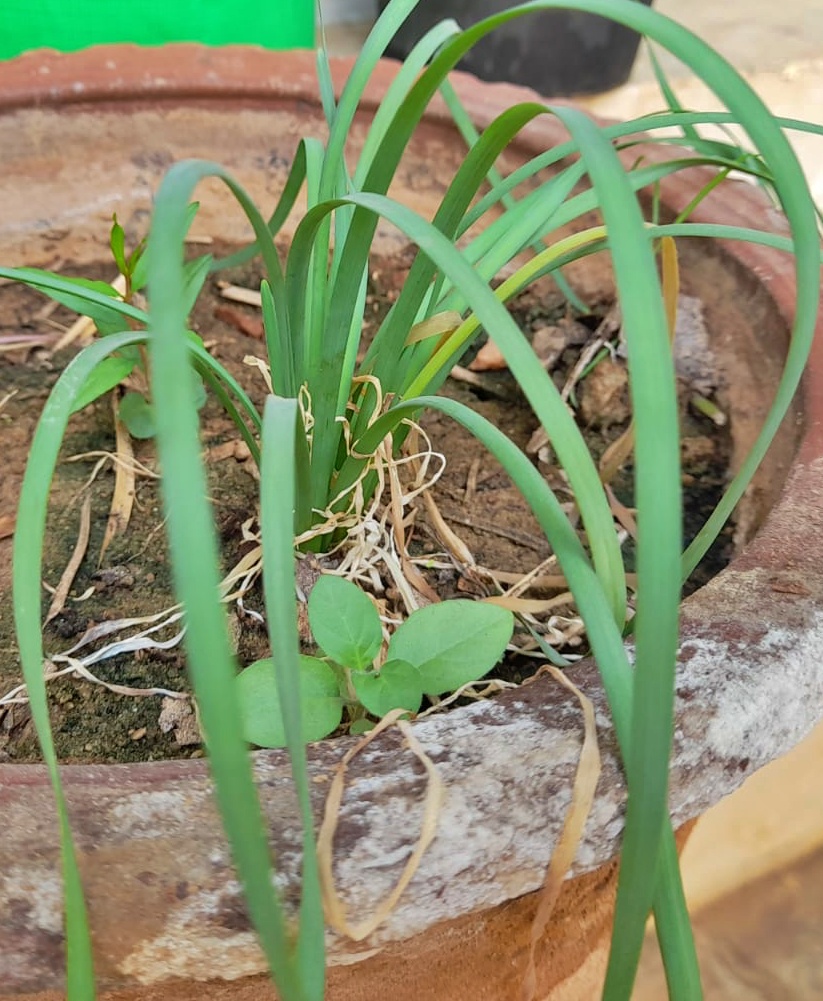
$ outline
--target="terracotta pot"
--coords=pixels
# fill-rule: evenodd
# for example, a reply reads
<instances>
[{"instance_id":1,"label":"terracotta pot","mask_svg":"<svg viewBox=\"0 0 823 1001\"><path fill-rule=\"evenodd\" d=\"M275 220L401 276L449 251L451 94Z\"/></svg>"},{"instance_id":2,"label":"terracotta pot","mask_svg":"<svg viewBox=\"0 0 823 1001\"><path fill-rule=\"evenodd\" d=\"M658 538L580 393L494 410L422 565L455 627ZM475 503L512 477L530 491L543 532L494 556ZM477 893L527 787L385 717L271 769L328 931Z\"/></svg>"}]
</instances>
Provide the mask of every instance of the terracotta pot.
<instances>
[{"instance_id":1,"label":"terracotta pot","mask_svg":"<svg viewBox=\"0 0 823 1001\"><path fill-rule=\"evenodd\" d=\"M80 264L106 259L106 235L113 209L127 224L146 214L163 169L178 156L207 156L227 164L264 205L274 203L299 135L323 133L311 54L182 46L151 52L124 47L64 56L36 53L0 68L0 262L48 265L58 257ZM540 885L563 819L581 741L580 711L562 688L545 680L414 726L448 791L435 839L395 912L362 944L329 936L330 999L393 997L514 1001L519 995L534 890ZM676 748L672 768L671 811L679 828L801 738L817 720L823 687L819 654L823 641L823 467L821 358L819 347L810 364L801 409L788 418L743 507L737 534L752 540L730 568L683 604ZM201 760L138 765L65 767L64 778L90 907L98 975L107 998L271 998L212 799L206 763ZM764 249L700 244L683 245L684 287L701 298L735 431L736 462L761 420L784 355L795 296L792 260ZM0 765L0 993L60 997L63 973L59 857L51 791L43 767ZM605 701L593 665L584 663L572 675L597 704L604 769L595 809L548 935L540 945L538 999L595 998L606 950L625 793ZM426 777L396 735L388 733L353 762L336 842L335 877L352 913L363 916L393 887L416 835ZM428 114L398 175L395 190L422 212L431 214L464 150L443 110ZM281 752L260 752L254 758L286 898L297 894L298 828L286 760ZM700 210L704 218L781 230L784 224L753 187L730 182ZM457 76L457 88L479 126L527 92ZM239 215L216 188L203 197L205 224L230 239L245 235ZM563 130L548 115L524 132L507 156L511 164L560 140ZM318 812L330 772L350 743L342 740L314 745L309 753ZM664 185L663 200L670 213L687 204L706 176L697 169ZM388 62L376 74L350 139L353 150L361 142L374 104L397 68ZM608 291L610 273L605 265L587 293ZM396 233L380 229L381 251L401 245ZM0 570L6 569L11 547L4 542ZM591 273L570 270L579 285ZM343 80L347 63L333 68Z\"/></svg>"}]
</instances>

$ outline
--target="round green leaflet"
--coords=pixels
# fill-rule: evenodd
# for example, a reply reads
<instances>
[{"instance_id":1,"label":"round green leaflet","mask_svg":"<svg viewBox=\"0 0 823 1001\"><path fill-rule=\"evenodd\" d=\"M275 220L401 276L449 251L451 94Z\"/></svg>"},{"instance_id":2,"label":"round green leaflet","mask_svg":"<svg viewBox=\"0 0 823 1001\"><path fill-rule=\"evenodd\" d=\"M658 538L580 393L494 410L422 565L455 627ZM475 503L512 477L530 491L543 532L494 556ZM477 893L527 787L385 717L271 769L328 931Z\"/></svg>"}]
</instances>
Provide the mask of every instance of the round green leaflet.
<instances>
[{"instance_id":1,"label":"round green leaflet","mask_svg":"<svg viewBox=\"0 0 823 1001\"><path fill-rule=\"evenodd\" d=\"M455 691L463 685L478 680L494 666L502 656L513 632L514 618L510 611L498 605L461 599L456 599L418 609L396 631L390 640L387 656L389 660L404 660L418 668L421 676L423 691L435 695Z\"/></svg>"},{"instance_id":2,"label":"round green leaflet","mask_svg":"<svg viewBox=\"0 0 823 1001\"><path fill-rule=\"evenodd\" d=\"M285 747L287 743L280 701L271 658L267 658L253 663L237 676L237 689L241 707L244 735L249 743L264 747ZM320 740L336 729L342 719L342 705L337 678L333 669L327 664L315 658L300 656L300 697L303 737L306 742Z\"/></svg>"},{"instance_id":3,"label":"round green leaflet","mask_svg":"<svg viewBox=\"0 0 823 1001\"><path fill-rule=\"evenodd\" d=\"M368 712L377 717L382 717L394 709L405 709L414 714L419 709L423 694L422 678L418 669L406 661L395 659L385 662L378 672L372 673L359 672L352 675L352 684L358 699Z\"/></svg>"},{"instance_id":4,"label":"round green leaflet","mask_svg":"<svg viewBox=\"0 0 823 1001\"><path fill-rule=\"evenodd\" d=\"M382 630L377 610L365 592L348 580L328 574L320 577L311 590L308 601L309 620L316 643L329 658L354 671L362 671L367 669L379 652L382 641Z\"/></svg>"}]
</instances>

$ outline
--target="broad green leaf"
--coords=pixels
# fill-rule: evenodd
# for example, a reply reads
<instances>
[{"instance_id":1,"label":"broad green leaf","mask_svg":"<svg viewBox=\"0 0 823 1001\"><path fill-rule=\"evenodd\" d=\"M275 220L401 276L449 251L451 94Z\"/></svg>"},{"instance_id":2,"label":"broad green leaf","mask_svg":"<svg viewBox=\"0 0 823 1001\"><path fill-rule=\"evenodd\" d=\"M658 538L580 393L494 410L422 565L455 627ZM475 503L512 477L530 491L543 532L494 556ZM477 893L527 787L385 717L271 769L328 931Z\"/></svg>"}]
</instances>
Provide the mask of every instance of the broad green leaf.
<instances>
[{"instance_id":1,"label":"broad green leaf","mask_svg":"<svg viewBox=\"0 0 823 1001\"><path fill-rule=\"evenodd\" d=\"M127 269L131 276L131 287L133 291L138 291L144 288L147 283L148 262L146 257L147 241L144 239L139 242L128 258ZM193 302L202 286L198 287L193 299L191 297L191 281L192 265L200 266L200 262L206 260L211 267L212 261L211 255L207 255L186 264L184 268L186 276L186 294ZM192 202L187 209L186 230L187 234L193 222L199 207L199 202Z\"/></svg>"},{"instance_id":2,"label":"broad green leaf","mask_svg":"<svg viewBox=\"0 0 823 1001\"><path fill-rule=\"evenodd\" d=\"M422 678L418 669L406 661L396 659L385 662L378 673L357 672L352 675L353 688L360 702L371 714L380 717L397 708L406 709L413 713L419 709L423 694Z\"/></svg>"},{"instance_id":3,"label":"broad green leaf","mask_svg":"<svg viewBox=\"0 0 823 1001\"><path fill-rule=\"evenodd\" d=\"M211 255L205 255L186 263L184 270L186 285L184 295L184 302L187 314L191 311L201 291L210 270L213 259Z\"/></svg>"},{"instance_id":4,"label":"broad green leaf","mask_svg":"<svg viewBox=\"0 0 823 1001\"><path fill-rule=\"evenodd\" d=\"M112 218L112 225L110 233L110 247L116 264L121 274L125 276L129 274L129 268L125 253L125 233L117 218L115 213Z\"/></svg>"},{"instance_id":5,"label":"broad green leaf","mask_svg":"<svg viewBox=\"0 0 823 1001\"><path fill-rule=\"evenodd\" d=\"M186 330L186 337L189 342L196 347L205 351L205 347L204 342L201 336L192 330Z\"/></svg>"},{"instance_id":6,"label":"broad green leaf","mask_svg":"<svg viewBox=\"0 0 823 1001\"><path fill-rule=\"evenodd\" d=\"M309 594L308 607L309 621L316 642L327 656L354 671L363 671L369 667L379 651L382 641L382 632L378 613L368 596L356 585L342 578L331 575L323 575L316 583Z\"/></svg>"},{"instance_id":7,"label":"broad green leaf","mask_svg":"<svg viewBox=\"0 0 823 1001\"><path fill-rule=\"evenodd\" d=\"M497 605L462 599L457 599L427 606L416 611L393 634L388 647L388 660L404 660L416 666L420 673L424 692L431 694L450 692L485 675L500 659L513 633L514 619L510 611Z\"/></svg>"},{"instance_id":8,"label":"broad green leaf","mask_svg":"<svg viewBox=\"0 0 823 1001\"><path fill-rule=\"evenodd\" d=\"M116 386L132 372L137 361L119 356L109 356L103 360L93 369L79 393L73 407L72 412L78 412Z\"/></svg>"},{"instance_id":9,"label":"broad green leaf","mask_svg":"<svg viewBox=\"0 0 823 1001\"><path fill-rule=\"evenodd\" d=\"M78 294L62 289L56 289L50 280L54 277L48 272L34 268L19 268L16 277L42 291L55 301L80 314L91 318L102 335L121 332L130 328L124 309L118 308L124 305L116 290L106 282L65 276L60 276L60 284L77 287ZM112 299L111 308L97 301L91 301L82 295L83 289Z\"/></svg>"},{"instance_id":10,"label":"broad green leaf","mask_svg":"<svg viewBox=\"0 0 823 1001\"><path fill-rule=\"evenodd\" d=\"M125 247L125 231L118 221L115 213L110 236L110 245L114 259L121 274L127 278L132 292L138 291L146 285L145 266L142 261L146 247L146 239L141 239L127 257Z\"/></svg>"},{"instance_id":11,"label":"broad green leaf","mask_svg":"<svg viewBox=\"0 0 823 1001\"><path fill-rule=\"evenodd\" d=\"M196 407L199 411L205 405L207 398L207 392L205 383L202 377L196 373L193 373L194 380L193 393Z\"/></svg>"},{"instance_id":12,"label":"broad green leaf","mask_svg":"<svg viewBox=\"0 0 823 1001\"><path fill-rule=\"evenodd\" d=\"M253 663L237 676L237 687L245 736L250 743L269 748L286 747L286 735L272 660L268 658ZM342 701L339 696L338 682L334 670L323 661L303 655L300 659L300 706L304 740L308 742L319 740L328 735L339 725L342 717Z\"/></svg>"},{"instance_id":13,"label":"broad green leaf","mask_svg":"<svg viewBox=\"0 0 823 1001\"><path fill-rule=\"evenodd\" d=\"M356 720L350 725L349 730L351 736L362 735L374 729L375 724L373 721L366 718L361 718Z\"/></svg>"},{"instance_id":14,"label":"broad green leaf","mask_svg":"<svg viewBox=\"0 0 823 1001\"><path fill-rule=\"evenodd\" d=\"M147 283L147 254L146 256L147 245L144 240L135 248L129 260L129 266L131 270L131 286L133 291L139 291L145 287Z\"/></svg>"},{"instance_id":15,"label":"broad green leaf","mask_svg":"<svg viewBox=\"0 0 823 1001\"><path fill-rule=\"evenodd\" d=\"M196 216L196 214L200 207L200 201L193 201L188 204L186 211L185 230L185 235L187 236Z\"/></svg>"},{"instance_id":16,"label":"broad green leaf","mask_svg":"<svg viewBox=\"0 0 823 1001\"><path fill-rule=\"evenodd\" d=\"M145 275L139 276L139 270L144 256L146 244L145 241L141 241L135 248L130 255L127 262L128 271L131 278L131 286L132 292L137 291L144 287L145 283ZM138 283L138 276L143 278L142 283Z\"/></svg>"},{"instance_id":17,"label":"broad green leaf","mask_svg":"<svg viewBox=\"0 0 823 1001\"><path fill-rule=\"evenodd\" d=\"M151 406L142 394L135 392L127 392L120 402L118 413L120 420L124 423L131 436L138 439L148 439L155 436L156 429L153 411Z\"/></svg>"}]
</instances>

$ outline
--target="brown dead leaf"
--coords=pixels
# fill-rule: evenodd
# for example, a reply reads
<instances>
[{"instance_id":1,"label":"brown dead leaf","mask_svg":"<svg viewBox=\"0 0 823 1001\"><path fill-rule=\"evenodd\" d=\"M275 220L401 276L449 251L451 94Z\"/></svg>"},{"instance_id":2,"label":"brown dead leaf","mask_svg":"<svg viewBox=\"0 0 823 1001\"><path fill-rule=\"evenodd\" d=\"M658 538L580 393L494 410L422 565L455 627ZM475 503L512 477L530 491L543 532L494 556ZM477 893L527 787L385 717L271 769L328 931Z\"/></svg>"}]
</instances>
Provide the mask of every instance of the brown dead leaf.
<instances>
[{"instance_id":1,"label":"brown dead leaf","mask_svg":"<svg viewBox=\"0 0 823 1001\"><path fill-rule=\"evenodd\" d=\"M427 513L437 535L444 544L456 561L464 566L469 567L475 563L473 555L463 541L451 528L441 514L430 491L423 491L422 497Z\"/></svg>"},{"instance_id":2,"label":"brown dead leaf","mask_svg":"<svg viewBox=\"0 0 823 1001\"><path fill-rule=\"evenodd\" d=\"M544 367L549 371L553 370L567 348L584 344L591 335L587 327L572 318L562 317L557 324L540 326L532 332L532 348Z\"/></svg>"},{"instance_id":3,"label":"brown dead leaf","mask_svg":"<svg viewBox=\"0 0 823 1001\"><path fill-rule=\"evenodd\" d=\"M549 444L549 436L543 427L539 426L532 434L527 442L525 450L528 455L536 455Z\"/></svg>"},{"instance_id":4,"label":"brown dead leaf","mask_svg":"<svg viewBox=\"0 0 823 1001\"><path fill-rule=\"evenodd\" d=\"M634 447L634 423L632 420L626 430L604 450L599 463L599 471L601 482L607 484L612 480L632 454Z\"/></svg>"},{"instance_id":5,"label":"brown dead leaf","mask_svg":"<svg viewBox=\"0 0 823 1001\"><path fill-rule=\"evenodd\" d=\"M230 305L218 305L214 310L215 317L233 327L245 335L261 341L265 334L263 320L258 316L254 316Z\"/></svg>"},{"instance_id":6,"label":"brown dead leaf","mask_svg":"<svg viewBox=\"0 0 823 1001\"><path fill-rule=\"evenodd\" d=\"M250 457L251 453L246 443L241 439L233 439L233 440L221 443L208 449L206 453L206 460L210 462L219 462L227 459L232 458L240 462L246 461Z\"/></svg>"},{"instance_id":7,"label":"brown dead leaf","mask_svg":"<svg viewBox=\"0 0 823 1001\"><path fill-rule=\"evenodd\" d=\"M504 370L508 367L504 357L495 343L490 338L480 349L472 362L468 366L469 370L474 372L487 371L495 371Z\"/></svg>"},{"instance_id":8,"label":"brown dead leaf","mask_svg":"<svg viewBox=\"0 0 823 1001\"><path fill-rule=\"evenodd\" d=\"M604 483L604 487L607 495L611 512L617 521L625 531L629 534L632 539L637 540L637 526L634 514L634 509L630 509L619 501L611 487L608 483Z\"/></svg>"},{"instance_id":9,"label":"brown dead leaf","mask_svg":"<svg viewBox=\"0 0 823 1001\"><path fill-rule=\"evenodd\" d=\"M15 515L0 515L0 539L4 539L11 536L13 534L15 525Z\"/></svg>"},{"instance_id":10,"label":"brown dead leaf","mask_svg":"<svg viewBox=\"0 0 823 1001\"><path fill-rule=\"evenodd\" d=\"M173 731L175 742L181 746L186 746L202 743L202 737L195 713L190 702L186 699L167 697L162 698L161 709L158 719L158 724L162 732L166 733Z\"/></svg>"},{"instance_id":11,"label":"brown dead leaf","mask_svg":"<svg viewBox=\"0 0 823 1001\"><path fill-rule=\"evenodd\" d=\"M629 395L628 373L625 365L606 357L596 364L580 385L579 401L581 418L588 426L605 428L618 424L623 424L631 418L631 407Z\"/></svg>"}]
</instances>

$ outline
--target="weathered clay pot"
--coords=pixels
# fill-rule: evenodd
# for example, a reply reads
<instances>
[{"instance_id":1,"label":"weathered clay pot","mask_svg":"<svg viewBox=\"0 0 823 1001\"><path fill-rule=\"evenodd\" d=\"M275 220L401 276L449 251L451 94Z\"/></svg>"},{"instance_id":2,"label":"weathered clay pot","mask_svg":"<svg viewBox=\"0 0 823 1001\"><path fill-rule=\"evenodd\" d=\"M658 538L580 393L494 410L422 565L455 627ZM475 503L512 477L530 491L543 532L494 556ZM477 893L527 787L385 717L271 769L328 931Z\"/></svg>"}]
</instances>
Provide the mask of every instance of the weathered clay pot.
<instances>
[{"instance_id":1,"label":"weathered clay pot","mask_svg":"<svg viewBox=\"0 0 823 1001\"><path fill-rule=\"evenodd\" d=\"M263 204L274 203L299 135L323 133L311 54L181 46L153 52L124 47L71 55L35 54L0 67L0 262L49 265L58 255L81 264L104 259L112 210L126 223L147 212L159 178L172 159L198 154L226 163ZM422 998L510 1001L519 997L535 889L540 885L565 813L581 738L580 712L563 688L545 680L414 726L447 786L436 838L394 913L370 939L358 944L330 936L329 999ZM684 603L676 745L672 772L671 811L680 828L802 737L818 719L822 689L823 599L823 359L818 348L809 368L801 407L786 421L745 505L739 534L755 537L729 569ZM111 999L258 998L272 996L211 797L206 762L180 761L140 765L65 767L64 779L88 897L100 985ZM737 458L762 418L783 357L794 303L793 261L764 249L700 244L683 246L685 287L702 299L735 431ZM60 997L63 974L59 856L51 790L43 767L0 765L0 996ZM599 795L570 879L539 952L538 999L591 999L597 995L606 949L625 794L605 701L592 664L582 664L572 674L597 705L604 764ZM426 777L397 735L389 733L353 761L336 842L335 875L351 914L364 915L391 889L416 838ZM393 190L430 215L463 151L445 113L433 111L414 140ZM279 871L289 899L297 895L298 827L285 755L275 751L254 756ZM785 224L752 187L729 182L700 209L705 218L781 230ZM525 92L457 77L457 89L480 126ZM319 813L330 772L350 743L343 739L311 747L310 760ZM228 239L244 236L242 222L216 188L203 197L205 221ZM510 150L511 162L559 141L563 130L548 115L530 127ZM687 204L705 176L695 171L664 185L662 199L670 212ZM376 75L352 135L353 149L362 141L369 115L396 67L387 62ZM380 230L383 251L399 245L398 235ZM0 542L0 571L7 574L10 546Z\"/></svg>"}]
</instances>

